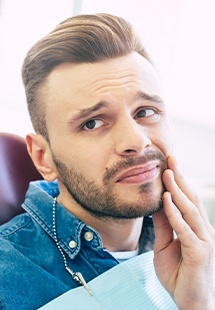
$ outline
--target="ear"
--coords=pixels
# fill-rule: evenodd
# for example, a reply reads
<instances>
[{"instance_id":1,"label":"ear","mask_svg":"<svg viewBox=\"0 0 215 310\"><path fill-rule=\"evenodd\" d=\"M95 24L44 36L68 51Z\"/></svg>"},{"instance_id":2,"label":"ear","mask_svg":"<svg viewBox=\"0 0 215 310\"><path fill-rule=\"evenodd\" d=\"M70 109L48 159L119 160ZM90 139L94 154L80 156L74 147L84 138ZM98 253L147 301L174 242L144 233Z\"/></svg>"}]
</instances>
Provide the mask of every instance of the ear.
<instances>
[{"instance_id":1,"label":"ear","mask_svg":"<svg viewBox=\"0 0 215 310\"><path fill-rule=\"evenodd\" d=\"M27 149L30 156L35 166L44 179L48 181L54 181L57 177L57 171L52 159L50 147L48 143L42 135L34 134L28 134L26 137Z\"/></svg>"}]
</instances>

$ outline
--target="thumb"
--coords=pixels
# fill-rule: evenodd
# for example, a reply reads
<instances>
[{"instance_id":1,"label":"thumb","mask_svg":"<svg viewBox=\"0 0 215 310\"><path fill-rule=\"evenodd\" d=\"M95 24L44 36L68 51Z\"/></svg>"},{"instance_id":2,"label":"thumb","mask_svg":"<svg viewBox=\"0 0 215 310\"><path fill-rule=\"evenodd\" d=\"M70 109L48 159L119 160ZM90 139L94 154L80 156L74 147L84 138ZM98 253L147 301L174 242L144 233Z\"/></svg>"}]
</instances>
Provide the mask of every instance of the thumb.
<instances>
[{"instance_id":1,"label":"thumb","mask_svg":"<svg viewBox=\"0 0 215 310\"><path fill-rule=\"evenodd\" d=\"M173 232L173 230L167 218L163 209L160 210L160 211L152 215L153 219L154 229L155 233L155 237L154 250L155 254L160 251L167 247L174 237ZM164 195L168 194L169 193L165 193Z\"/></svg>"}]
</instances>

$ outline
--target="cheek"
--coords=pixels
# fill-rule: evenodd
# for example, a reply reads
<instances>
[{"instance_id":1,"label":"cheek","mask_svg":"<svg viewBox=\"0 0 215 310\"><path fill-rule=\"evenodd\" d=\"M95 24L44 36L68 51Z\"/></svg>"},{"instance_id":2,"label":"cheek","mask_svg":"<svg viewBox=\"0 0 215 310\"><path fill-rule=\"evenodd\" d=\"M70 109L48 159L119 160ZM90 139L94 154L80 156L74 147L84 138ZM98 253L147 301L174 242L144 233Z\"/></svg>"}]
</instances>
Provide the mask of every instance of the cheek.
<instances>
[{"instance_id":1,"label":"cheek","mask_svg":"<svg viewBox=\"0 0 215 310\"><path fill-rule=\"evenodd\" d=\"M152 143L161 150L166 157L167 157L172 154L173 150L173 145L172 132L170 127L168 123L167 124L163 124L163 126L159 127L159 129L154 132L153 136Z\"/></svg>"},{"instance_id":2,"label":"cheek","mask_svg":"<svg viewBox=\"0 0 215 310\"><path fill-rule=\"evenodd\" d=\"M171 155L172 155L173 151L173 149L172 136L170 135L168 136L167 136L163 139L160 140L160 148L165 155L167 157Z\"/></svg>"},{"instance_id":3,"label":"cheek","mask_svg":"<svg viewBox=\"0 0 215 310\"><path fill-rule=\"evenodd\" d=\"M85 140L80 139L76 140L71 138L70 142L64 143L65 146L58 147L58 155L62 162L64 162L68 168L80 173L90 180L91 177L94 181L97 180L102 180L107 162L108 153L104 145L102 146L98 143L92 144L94 143L89 143Z\"/></svg>"}]
</instances>

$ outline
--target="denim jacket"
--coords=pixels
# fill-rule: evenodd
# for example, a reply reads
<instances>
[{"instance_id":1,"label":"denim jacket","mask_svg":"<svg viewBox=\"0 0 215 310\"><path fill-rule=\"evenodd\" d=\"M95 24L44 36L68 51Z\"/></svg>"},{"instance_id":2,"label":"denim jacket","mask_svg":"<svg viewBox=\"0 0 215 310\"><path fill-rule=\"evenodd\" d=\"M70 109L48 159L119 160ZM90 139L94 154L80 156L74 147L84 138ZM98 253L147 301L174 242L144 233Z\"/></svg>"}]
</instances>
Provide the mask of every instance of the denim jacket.
<instances>
[{"instance_id":1,"label":"denim jacket","mask_svg":"<svg viewBox=\"0 0 215 310\"><path fill-rule=\"evenodd\" d=\"M0 227L0 310L37 309L67 291L79 285L71 276L65 268L64 259L58 248L54 239L53 222L53 198L59 194L58 186L57 182L49 183L45 181L37 181L30 184L23 206L26 212L17 216L7 223ZM86 282L91 280L119 263L111 254L104 249L101 238L97 231L87 225L72 214L61 205L56 203L56 226L58 242L65 255L68 267L75 272L81 272ZM139 252L142 253L153 249L154 237L154 231L151 217L145 217L139 244Z\"/></svg>"}]
</instances>

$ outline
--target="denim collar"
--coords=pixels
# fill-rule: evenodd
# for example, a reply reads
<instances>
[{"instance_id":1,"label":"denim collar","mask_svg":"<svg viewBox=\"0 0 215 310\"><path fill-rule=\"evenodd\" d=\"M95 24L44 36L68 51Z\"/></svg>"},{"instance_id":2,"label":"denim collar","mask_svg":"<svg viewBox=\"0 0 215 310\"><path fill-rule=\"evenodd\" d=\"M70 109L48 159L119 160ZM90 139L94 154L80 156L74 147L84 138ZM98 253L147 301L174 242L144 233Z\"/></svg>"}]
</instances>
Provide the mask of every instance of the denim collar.
<instances>
[{"instance_id":1,"label":"denim collar","mask_svg":"<svg viewBox=\"0 0 215 310\"><path fill-rule=\"evenodd\" d=\"M90 242L90 246L94 248L101 249L103 248L103 246L101 238L97 231L96 231L77 218L60 204L58 202L56 205L56 227L58 240L59 244L62 248L68 255L73 260L80 251L82 243L85 241L84 236L85 232L92 233L93 237L92 241ZM31 182L29 188L27 192L25 201L22 206L27 212L50 236L54 241L53 220L53 198L59 195L58 182L47 183L46 181L37 181L35 182Z\"/></svg>"}]
</instances>

